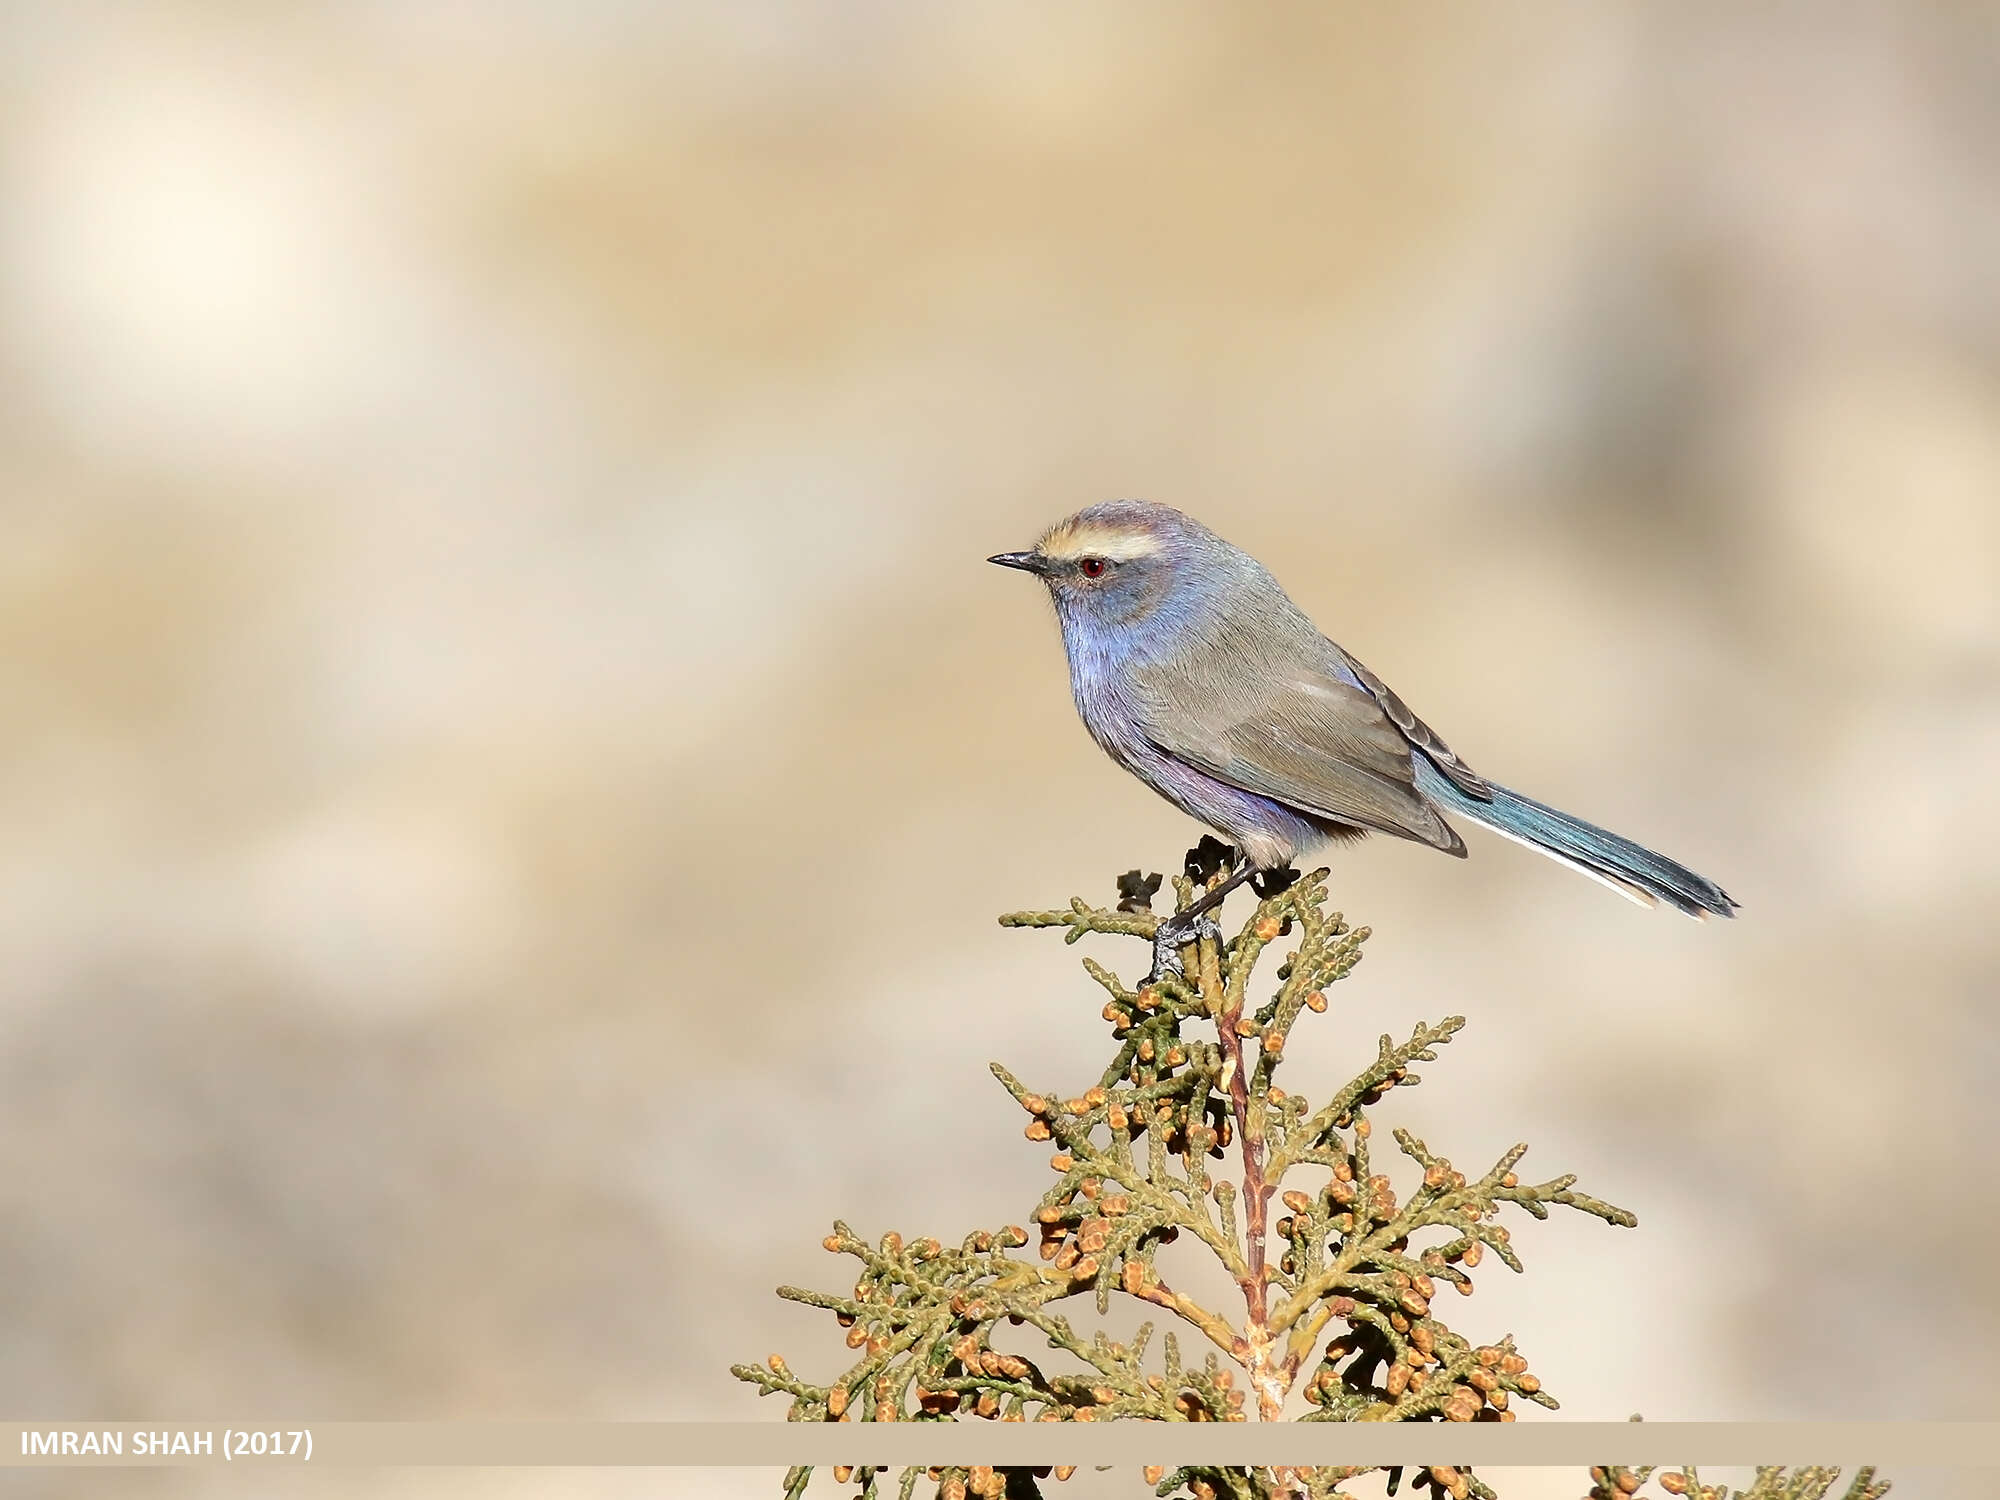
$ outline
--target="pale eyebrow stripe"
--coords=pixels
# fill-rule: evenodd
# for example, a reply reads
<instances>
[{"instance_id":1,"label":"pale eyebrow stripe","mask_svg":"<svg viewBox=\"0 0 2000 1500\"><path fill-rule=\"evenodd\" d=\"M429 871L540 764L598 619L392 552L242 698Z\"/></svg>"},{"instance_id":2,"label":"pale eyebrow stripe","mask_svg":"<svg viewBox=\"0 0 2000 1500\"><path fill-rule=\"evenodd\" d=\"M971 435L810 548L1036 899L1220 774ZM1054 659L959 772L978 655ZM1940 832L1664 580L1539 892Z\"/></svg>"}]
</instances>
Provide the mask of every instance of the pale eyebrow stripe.
<instances>
[{"instance_id":1,"label":"pale eyebrow stripe","mask_svg":"<svg viewBox=\"0 0 2000 1500\"><path fill-rule=\"evenodd\" d=\"M1045 539L1040 550L1049 558L1070 559L1085 556L1099 556L1114 561L1128 561L1157 554L1162 548L1159 538L1143 533L1114 531L1097 527L1082 527L1069 530L1058 530Z\"/></svg>"}]
</instances>

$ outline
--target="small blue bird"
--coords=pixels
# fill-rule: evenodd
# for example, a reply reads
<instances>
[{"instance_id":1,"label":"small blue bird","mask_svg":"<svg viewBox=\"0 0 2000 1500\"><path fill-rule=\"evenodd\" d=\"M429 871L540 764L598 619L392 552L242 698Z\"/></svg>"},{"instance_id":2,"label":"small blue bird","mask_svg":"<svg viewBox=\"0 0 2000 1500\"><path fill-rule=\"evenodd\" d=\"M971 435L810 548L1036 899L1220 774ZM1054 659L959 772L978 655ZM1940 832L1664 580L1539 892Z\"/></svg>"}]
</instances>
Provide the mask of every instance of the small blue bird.
<instances>
[{"instance_id":1,"label":"small blue bird","mask_svg":"<svg viewBox=\"0 0 2000 1500\"><path fill-rule=\"evenodd\" d=\"M1444 814L1456 814L1516 840L1646 906L1663 901L1695 919L1733 915L1738 903L1711 880L1660 854L1510 790L1473 772L1379 677L1319 631L1260 563L1195 520L1163 504L1126 500L1094 505L1053 526L1030 551L999 554L988 561L1037 574L1048 587L1060 621L1077 709L1091 734L1114 761L1240 849L1244 862L1230 877L1160 928L1154 974L1179 966L1178 949L1212 927L1204 916L1245 879L1286 870L1297 855L1323 843L1383 831L1463 858L1467 848Z\"/></svg>"}]
</instances>

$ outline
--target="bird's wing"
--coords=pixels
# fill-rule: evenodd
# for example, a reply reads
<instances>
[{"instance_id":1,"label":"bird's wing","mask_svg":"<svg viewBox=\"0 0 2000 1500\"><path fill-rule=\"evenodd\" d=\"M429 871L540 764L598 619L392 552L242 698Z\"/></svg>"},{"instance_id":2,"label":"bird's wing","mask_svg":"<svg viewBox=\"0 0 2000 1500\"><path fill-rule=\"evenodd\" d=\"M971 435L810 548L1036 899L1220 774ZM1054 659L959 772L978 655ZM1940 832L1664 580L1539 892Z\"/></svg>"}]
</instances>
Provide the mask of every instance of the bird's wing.
<instances>
[{"instance_id":1,"label":"bird's wing","mask_svg":"<svg viewBox=\"0 0 2000 1500\"><path fill-rule=\"evenodd\" d=\"M1367 689L1403 737L1432 760L1443 774L1469 795L1481 801L1493 801L1493 792L1489 783L1472 771L1428 725L1418 718L1382 679L1338 645L1328 643L1344 664Z\"/></svg>"},{"instance_id":2,"label":"bird's wing","mask_svg":"<svg viewBox=\"0 0 2000 1500\"><path fill-rule=\"evenodd\" d=\"M1272 678L1233 673L1221 680L1169 683L1157 669L1152 677L1139 672L1142 729L1161 750L1228 784L1326 818L1408 838L1463 856L1463 841L1414 786L1410 742L1371 693L1329 674L1303 668Z\"/></svg>"}]
</instances>

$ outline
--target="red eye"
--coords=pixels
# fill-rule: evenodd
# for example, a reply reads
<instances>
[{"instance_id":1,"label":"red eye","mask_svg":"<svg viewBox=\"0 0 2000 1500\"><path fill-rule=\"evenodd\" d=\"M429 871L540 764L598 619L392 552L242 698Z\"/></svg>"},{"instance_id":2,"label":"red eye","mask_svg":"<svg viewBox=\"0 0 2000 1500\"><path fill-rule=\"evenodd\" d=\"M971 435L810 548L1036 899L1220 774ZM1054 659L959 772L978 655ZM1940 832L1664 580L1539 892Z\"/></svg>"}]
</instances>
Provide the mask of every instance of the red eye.
<instances>
[{"instance_id":1,"label":"red eye","mask_svg":"<svg viewBox=\"0 0 2000 1500\"><path fill-rule=\"evenodd\" d=\"M1086 557L1080 563L1080 570L1086 578L1095 579L1102 577L1108 569L1108 564L1105 559L1097 557Z\"/></svg>"}]
</instances>

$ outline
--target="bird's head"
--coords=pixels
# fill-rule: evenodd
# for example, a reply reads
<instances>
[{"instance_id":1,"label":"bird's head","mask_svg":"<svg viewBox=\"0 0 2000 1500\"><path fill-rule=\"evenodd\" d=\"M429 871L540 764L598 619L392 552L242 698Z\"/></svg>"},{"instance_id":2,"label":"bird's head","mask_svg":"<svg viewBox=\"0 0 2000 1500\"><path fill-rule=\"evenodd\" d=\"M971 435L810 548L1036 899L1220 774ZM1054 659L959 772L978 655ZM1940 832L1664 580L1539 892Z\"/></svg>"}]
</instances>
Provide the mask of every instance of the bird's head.
<instances>
[{"instance_id":1,"label":"bird's head","mask_svg":"<svg viewBox=\"0 0 2000 1500\"><path fill-rule=\"evenodd\" d=\"M989 562L1033 573L1045 583L1065 624L1132 628L1143 624L1172 602L1185 606L1202 591L1209 565L1233 550L1196 521L1167 506L1136 500L1122 500L1093 505L1054 525L1029 551L998 554Z\"/></svg>"}]
</instances>

